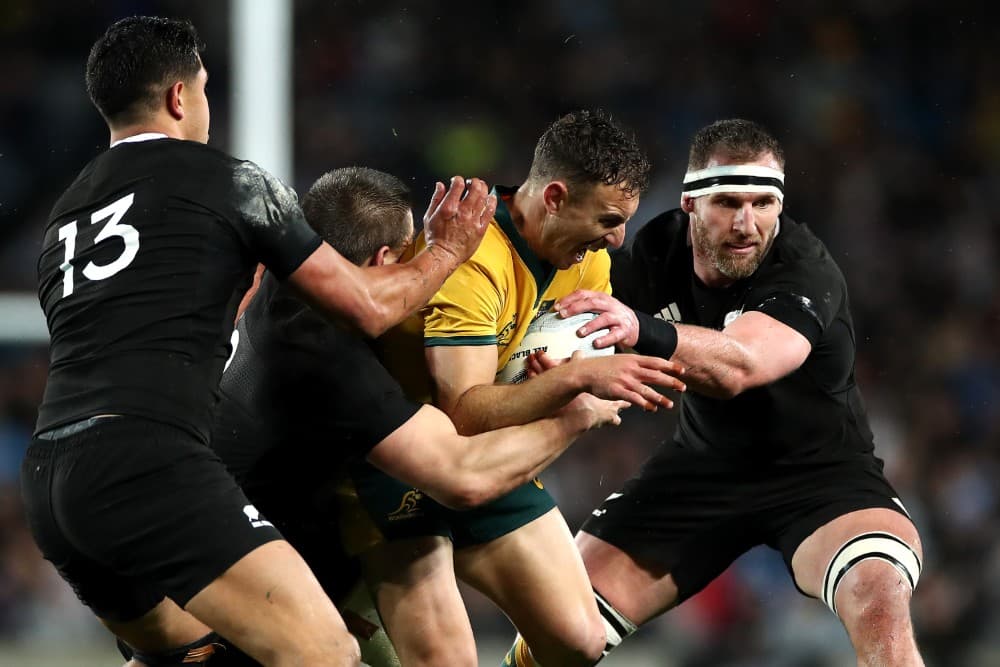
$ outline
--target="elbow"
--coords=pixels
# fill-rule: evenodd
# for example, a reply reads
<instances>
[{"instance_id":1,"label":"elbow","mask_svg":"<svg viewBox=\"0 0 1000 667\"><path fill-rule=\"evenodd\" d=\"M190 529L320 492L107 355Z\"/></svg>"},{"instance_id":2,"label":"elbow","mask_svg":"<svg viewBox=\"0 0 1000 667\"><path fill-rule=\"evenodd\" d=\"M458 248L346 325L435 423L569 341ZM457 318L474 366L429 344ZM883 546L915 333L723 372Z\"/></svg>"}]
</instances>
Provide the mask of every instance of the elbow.
<instances>
[{"instance_id":1,"label":"elbow","mask_svg":"<svg viewBox=\"0 0 1000 667\"><path fill-rule=\"evenodd\" d=\"M700 393L716 399L727 400L737 397L752 386L749 374L740 369L729 367L721 369L716 369L716 372L709 372L707 380L702 386Z\"/></svg>"},{"instance_id":2,"label":"elbow","mask_svg":"<svg viewBox=\"0 0 1000 667\"><path fill-rule=\"evenodd\" d=\"M746 389L746 385L738 378L726 378L717 385L716 390L716 398L727 400L734 398L741 394Z\"/></svg>"},{"instance_id":3,"label":"elbow","mask_svg":"<svg viewBox=\"0 0 1000 667\"><path fill-rule=\"evenodd\" d=\"M438 488L439 493L433 494L438 502L452 510L464 511L479 507L499 497L508 487L494 479L488 474L464 470L459 466L450 468L450 473L441 481L443 482Z\"/></svg>"},{"instance_id":4,"label":"elbow","mask_svg":"<svg viewBox=\"0 0 1000 667\"><path fill-rule=\"evenodd\" d=\"M396 322L391 321L387 309L370 294L366 294L363 306L357 310L353 319L354 326L369 338L377 338L388 331Z\"/></svg>"},{"instance_id":5,"label":"elbow","mask_svg":"<svg viewBox=\"0 0 1000 667\"><path fill-rule=\"evenodd\" d=\"M457 511L465 511L477 508L494 499L499 494L491 493L480 485L468 481L464 482L460 481L457 484L435 495L437 501L449 509Z\"/></svg>"}]
</instances>

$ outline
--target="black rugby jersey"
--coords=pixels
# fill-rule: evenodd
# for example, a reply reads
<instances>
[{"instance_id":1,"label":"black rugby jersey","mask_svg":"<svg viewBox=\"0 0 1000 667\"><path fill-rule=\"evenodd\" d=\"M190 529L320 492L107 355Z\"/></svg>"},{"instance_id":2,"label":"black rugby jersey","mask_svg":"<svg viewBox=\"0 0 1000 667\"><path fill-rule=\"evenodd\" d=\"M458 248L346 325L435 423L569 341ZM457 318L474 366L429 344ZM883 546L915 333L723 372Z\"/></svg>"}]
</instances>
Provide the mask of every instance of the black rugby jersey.
<instances>
[{"instance_id":1,"label":"black rugby jersey","mask_svg":"<svg viewBox=\"0 0 1000 667\"><path fill-rule=\"evenodd\" d=\"M324 319L267 272L234 333L234 354L220 382L221 399L217 407L211 445L255 503L263 495L274 499L314 490L317 483L331 480L344 463L358 460L415 414L422 404L409 400L363 338Z\"/></svg>"},{"instance_id":2,"label":"black rugby jersey","mask_svg":"<svg viewBox=\"0 0 1000 667\"><path fill-rule=\"evenodd\" d=\"M292 273L321 243L304 219L293 191L252 163L238 160L200 143L163 138L120 143L92 160L58 201L49 217L38 266L39 296L51 336L49 377L35 430L39 432L97 414L127 414L173 423L207 439L219 377L228 354L236 309L259 260L283 276Z\"/></svg>"},{"instance_id":3,"label":"black rugby jersey","mask_svg":"<svg viewBox=\"0 0 1000 667\"><path fill-rule=\"evenodd\" d=\"M854 375L855 338L844 277L823 244L807 227L781 215L780 230L762 264L753 275L726 288L709 289L694 275L692 249L688 242L688 215L677 208L653 219L638 232L627 250L612 253L612 284L615 296L633 308L662 319L720 330L742 311L761 311L795 329L809 340L813 348L801 367L772 384L748 390L729 400L710 398L690 390L682 398L675 443L704 452L747 460L790 462L845 460L873 450L873 438Z\"/></svg>"}]
</instances>

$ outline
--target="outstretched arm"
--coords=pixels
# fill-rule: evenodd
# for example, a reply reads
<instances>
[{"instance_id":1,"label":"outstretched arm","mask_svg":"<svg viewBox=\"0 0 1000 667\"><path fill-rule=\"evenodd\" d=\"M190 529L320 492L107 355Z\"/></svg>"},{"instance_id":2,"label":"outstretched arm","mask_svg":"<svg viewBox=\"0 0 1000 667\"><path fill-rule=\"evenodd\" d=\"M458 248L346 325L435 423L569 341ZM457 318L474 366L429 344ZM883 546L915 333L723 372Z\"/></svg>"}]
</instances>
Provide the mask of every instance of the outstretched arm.
<instances>
[{"instance_id":1,"label":"outstretched arm","mask_svg":"<svg viewBox=\"0 0 1000 667\"><path fill-rule=\"evenodd\" d=\"M661 359L636 355L618 355L574 360L520 384L493 384L496 367L496 345L478 346L442 346L425 348L429 369L435 383L437 405L451 417L460 433L471 434L527 422L551 415L583 391L605 399L624 400L648 410L655 410L658 405L669 409L674 404L650 385L655 385L670 389L684 390L684 385L676 376L682 372L679 364Z\"/></svg>"},{"instance_id":2,"label":"outstretched arm","mask_svg":"<svg viewBox=\"0 0 1000 667\"><path fill-rule=\"evenodd\" d=\"M806 360L812 348L809 340L796 330L761 312L753 311L743 313L722 331L691 325L669 323L647 316L638 315L615 298L600 292L578 291L560 300L556 307L565 316L587 311L598 312L599 316L582 327L578 332L581 337L601 328L610 328L610 333L594 342L598 348L616 344L633 347L639 351L666 356L682 364L686 368L685 379L693 391L717 398L731 398L751 388L771 383L793 372ZM674 350L669 349L670 341L676 341Z\"/></svg>"},{"instance_id":3,"label":"outstretched arm","mask_svg":"<svg viewBox=\"0 0 1000 667\"><path fill-rule=\"evenodd\" d=\"M606 424L619 424L618 411L628 406L624 401L605 401L583 394L554 416L521 426L499 429L468 437L459 435L446 414L430 405L423 406L416 414L377 445L368 455L368 461L394 477L421 489L446 506L456 509L468 509L494 499L534 478L563 452L582 432Z\"/></svg>"},{"instance_id":4,"label":"outstretched arm","mask_svg":"<svg viewBox=\"0 0 1000 667\"><path fill-rule=\"evenodd\" d=\"M347 322L371 337L377 337L414 312L434 294L456 267L470 257L478 246L495 211L496 198L488 194L486 183L472 178L468 183L459 176L454 176L446 193L442 184L436 184L435 191L424 219L427 246L410 261L400 264L361 268L348 261L324 242L289 276L289 280L312 305L321 311Z\"/></svg>"}]
</instances>

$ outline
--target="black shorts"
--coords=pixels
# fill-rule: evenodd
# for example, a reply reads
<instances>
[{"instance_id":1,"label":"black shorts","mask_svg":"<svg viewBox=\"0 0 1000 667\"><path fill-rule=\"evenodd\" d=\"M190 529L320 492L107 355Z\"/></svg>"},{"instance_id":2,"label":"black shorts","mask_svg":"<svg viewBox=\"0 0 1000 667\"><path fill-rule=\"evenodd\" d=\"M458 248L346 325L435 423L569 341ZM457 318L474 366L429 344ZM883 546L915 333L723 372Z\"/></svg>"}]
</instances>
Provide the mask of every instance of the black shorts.
<instances>
[{"instance_id":1,"label":"black shorts","mask_svg":"<svg viewBox=\"0 0 1000 667\"><path fill-rule=\"evenodd\" d=\"M619 492L608 497L584 524L582 530L619 548L641 564L663 574L671 574L679 590L679 602L699 592L744 552L762 543L781 552L788 570L797 547L815 530L839 516L861 509L886 508L905 514L897 494L883 475L881 461L872 455L860 455L849 462L742 465L679 448L667 442Z\"/></svg>"},{"instance_id":2,"label":"black shorts","mask_svg":"<svg viewBox=\"0 0 1000 667\"><path fill-rule=\"evenodd\" d=\"M21 488L29 525L43 554L73 587L79 599L103 619L122 622L139 618L167 596L183 608L191 598L244 556L264 543L282 538L279 532L255 510L213 451L187 431L166 424L130 417L105 418L79 433L55 439L33 439L22 465Z\"/></svg>"}]
</instances>

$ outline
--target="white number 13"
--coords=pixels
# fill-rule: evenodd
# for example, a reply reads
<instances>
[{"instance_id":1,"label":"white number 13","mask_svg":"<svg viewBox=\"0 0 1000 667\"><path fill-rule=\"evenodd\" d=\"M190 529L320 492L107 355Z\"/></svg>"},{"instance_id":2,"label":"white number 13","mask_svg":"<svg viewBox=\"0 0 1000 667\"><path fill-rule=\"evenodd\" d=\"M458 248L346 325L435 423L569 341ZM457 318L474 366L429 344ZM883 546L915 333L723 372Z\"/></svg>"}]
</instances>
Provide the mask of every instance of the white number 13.
<instances>
[{"instance_id":1,"label":"white number 13","mask_svg":"<svg viewBox=\"0 0 1000 667\"><path fill-rule=\"evenodd\" d=\"M110 218L94 239L95 245L113 236L121 237L124 242L124 252L113 261L104 265L98 265L91 261L82 270L83 275L90 280L104 280L126 268L134 259L139 249L139 231L130 225L119 223L134 201L134 193L131 193L95 212L91 216L91 224L95 224L106 219ZM74 268L71 262L76 252L77 221L75 220L59 228L58 239L65 242L65 256L60 268L63 272L63 298L74 292Z\"/></svg>"}]
</instances>

